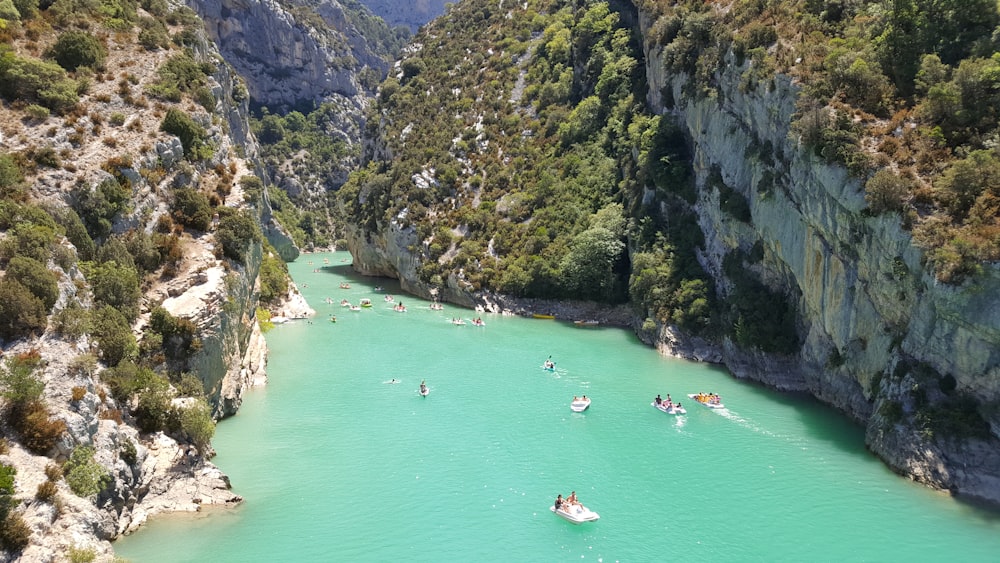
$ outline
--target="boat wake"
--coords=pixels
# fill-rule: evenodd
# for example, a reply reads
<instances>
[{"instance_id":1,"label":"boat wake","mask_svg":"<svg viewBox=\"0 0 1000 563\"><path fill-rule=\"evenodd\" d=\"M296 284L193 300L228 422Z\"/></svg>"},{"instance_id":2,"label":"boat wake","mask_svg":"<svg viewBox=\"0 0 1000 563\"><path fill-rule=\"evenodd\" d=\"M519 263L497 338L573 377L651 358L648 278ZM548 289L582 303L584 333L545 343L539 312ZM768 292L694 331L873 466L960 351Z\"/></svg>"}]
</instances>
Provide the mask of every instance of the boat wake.
<instances>
[{"instance_id":1,"label":"boat wake","mask_svg":"<svg viewBox=\"0 0 1000 563\"><path fill-rule=\"evenodd\" d=\"M716 412L723 417L736 423L740 426L747 429L760 434L777 438L783 437L766 428L752 421L741 416L737 413L731 411L727 408L719 409Z\"/></svg>"}]
</instances>

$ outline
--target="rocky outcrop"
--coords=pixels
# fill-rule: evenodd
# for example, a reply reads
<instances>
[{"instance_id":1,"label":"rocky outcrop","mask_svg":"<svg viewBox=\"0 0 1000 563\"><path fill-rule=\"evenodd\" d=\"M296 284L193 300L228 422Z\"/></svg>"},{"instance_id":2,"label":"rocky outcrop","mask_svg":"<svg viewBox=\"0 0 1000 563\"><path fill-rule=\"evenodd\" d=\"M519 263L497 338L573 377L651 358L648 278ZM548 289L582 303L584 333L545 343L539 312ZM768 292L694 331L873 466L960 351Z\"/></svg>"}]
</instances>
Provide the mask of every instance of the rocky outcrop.
<instances>
[{"instance_id":1,"label":"rocky outcrop","mask_svg":"<svg viewBox=\"0 0 1000 563\"><path fill-rule=\"evenodd\" d=\"M363 0L362 3L392 26L405 25L414 33L424 24L444 13L447 2L443 0L420 0L402 3L391 0Z\"/></svg>"},{"instance_id":2,"label":"rocky outcrop","mask_svg":"<svg viewBox=\"0 0 1000 563\"><path fill-rule=\"evenodd\" d=\"M755 275L795 301L803 344L798 355L777 357L739 349L727 341L720 357L735 375L782 389L807 391L866 425L869 447L902 474L970 496L1000 502L1000 457L995 455L1000 420L995 408L1000 396L1000 270L988 264L983 275L959 288L938 284L923 263L922 253L894 215L867 216L862 186L841 167L826 165L798 144L790 128L799 88L787 75L754 84L749 61L741 65L730 55L716 74L718 96L688 96L688 76L666 74L661 46L645 43L649 106L678 120L691 140L700 193L696 209L707 244L701 260L723 290L727 287L722 265L725 254L738 249L748 253L756 245L763 249L763 259L753 266ZM960 436L932 438L907 424L908 417L889 419L876 414L883 404L897 405L904 414L917 408L909 387L898 384L910 365L922 365L928 387L949 388L978 398L979 412L993 427L992 436L976 439ZM739 221L720 210L719 193L707 180L717 170L726 186L747 198L751 221ZM669 110L664 102L666 95L673 102ZM643 18L644 31L652 23Z\"/></svg>"},{"instance_id":3,"label":"rocky outcrop","mask_svg":"<svg viewBox=\"0 0 1000 563\"><path fill-rule=\"evenodd\" d=\"M274 0L193 0L189 3L205 21L209 34L219 47L222 56L246 80L250 96L255 103L278 109L289 109L303 103L310 105L338 95L342 100L354 100L363 90L358 81L357 72L366 66L384 73L387 63L371 51L365 38L350 24L342 6L333 0L325 0L312 7L299 6L293 13L294 4L285 6Z\"/></svg>"}]
</instances>

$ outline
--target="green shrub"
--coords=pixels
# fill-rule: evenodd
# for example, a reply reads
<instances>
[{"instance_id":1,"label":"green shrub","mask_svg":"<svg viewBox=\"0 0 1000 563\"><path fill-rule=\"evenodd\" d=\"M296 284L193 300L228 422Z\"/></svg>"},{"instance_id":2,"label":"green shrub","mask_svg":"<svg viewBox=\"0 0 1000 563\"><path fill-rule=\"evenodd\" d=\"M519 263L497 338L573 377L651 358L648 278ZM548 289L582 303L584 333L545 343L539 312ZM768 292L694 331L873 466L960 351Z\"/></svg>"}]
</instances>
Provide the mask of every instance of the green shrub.
<instances>
[{"instance_id":1,"label":"green shrub","mask_svg":"<svg viewBox=\"0 0 1000 563\"><path fill-rule=\"evenodd\" d=\"M108 304L95 311L93 323L93 333L98 342L102 359L110 366L115 366L124 360L135 357L138 352L138 347L129 322L124 315Z\"/></svg>"},{"instance_id":2,"label":"green shrub","mask_svg":"<svg viewBox=\"0 0 1000 563\"><path fill-rule=\"evenodd\" d=\"M8 341L43 332L47 324L47 310L42 300L37 297L27 288L16 280L0 279L0 337Z\"/></svg>"},{"instance_id":3,"label":"green shrub","mask_svg":"<svg viewBox=\"0 0 1000 563\"><path fill-rule=\"evenodd\" d=\"M24 179L20 169L11 155L4 153L0 153L0 195L6 195L11 192L13 188L20 186Z\"/></svg>"},{"instance_id":4,"label":"green shrub","mask_svg":"<svg viewBox=\"0 0 1000 563\"><path fill-rule=\"evenodd\" d=\"M112 260L101 264L91 265L88 269L87 276L90 282L95 302L99 305L109 306L117 309L127 322L131 322L138 316L141 293L139 275L131 264L120 264L116 261Z\"/></svg>"},{"instance_id":5,"label":"green shrub","mask_svg":"<svg viewBox=\"0 0 1000 563\"><path fill-rule=\"evenodd\" d=\"M55 274L42 263L34 259L24 256L16 256L10 260L7 269L6 277L19 282L41 300L46 310L50 310L59 297L59 287Z\"/></svg>"},{"instance_id":6,"label":"green shrub","mask_svg":"<svg viewBox=\"0 0 1000 563\"><path fill-rule=\"evenodd\" d=\"M91 328L91 309L83 308L77 301L73 301L53 315L53 328L60 334L69 339L76 339L90 332Z\"/></svg>"},{"instance_id":7,"label":"green shrub","mask_svg":"<svg viewBox=\"0 0 1000 563\"><path fill-rule=\"evenodd\" d=\"M269 252L263 256L259 277L260 281L260 301L265 304L276 302L288 293L288 276L287 267L285 263L273 253Z\"/></svg>"},{"instance_id":8,"label":"green shrub","mask_svg":"<svg viewBox=\"0 0 1000 563\"><path fill-rule=\"evenodd\" d=\"M28 257L43 263L47 262L56 236L53 226L32 223L27 221L17 223L13 229L9 230L5 239L0 242L0 254L7 260L17 255Z\"/></svg>"},{"instance_id":9,"label":"green shrub","mask_svg":"<svg viewBox=\"0 0 1000 563\"><path fill-rule=\"evenodd\" d=\"M199 399L191 405L181 409L179 414L181 431L200 451L204 451L205 447L209 445L215 430L215 423L211 416L211 410L205 399Z\"/></svg>"},{"instance_id":10,"label":"green shrub","mask_svg":"<svg viewBox=\"0 0 1000 563\"><path fill-rule=\"evenodd\" d=\"M175 221L187 227L202 231L207 231L211 222L213 212L207 196L199 191L194 189L185 187L174 191L174 202L172 208L172 215Z\"/></svg>"},{"instance_id":11,"label":"green shrub","mask_svg":"<svg viewBox=\"0 0 1000 563\"><path fill-rule=\"evenodd\" d=\"M43 121L52 115L48 108L35 104L31 104L25 108L25 113L32 119L39 121Z\"/></svg>"},{"instance_id":12,"label":"green shrub","mask_svg":"<svg viewBox=\"0 0 1000 563\"><path fill-rule=\"evenodd\" d=\"M61 34L52 48L51 56L60 66L69 71L73 71L82 66L86 66L96 70L102 70L107 54L107 49L100 40L88 32L72 30Z\"/></svg>"},{"instance_id":13,"label":"green shrub","mask_svg":"<svg viewBox=\"0 0 1000 563\"><path fill-rule=\"evenodd\" d=\"M5 363L0 366L0 386L2 390L0 394L11 403L18 404L26 404L40 399L44 388L44 383L34 373L37 366L31 359L20 356L15 356L7 359Z\"/></svg>"},{"instance_id":14,"label":"green shrub","mask_svg":"<svg viewBox=\"0 0 1000 563\"><path fill-rule=\"evenodd\" d=\"M163 22L157 19L144 17L140 19L139 23L140 29L138 36L139 43L148 50L165 49L169 48L170 40L167 29Z\"/></svg>"},{"instance_id":15,"label":"green shrub","mask_svg":"<svg viewBox=\"0 0 1000 563\"><path fill-rule=\"evenodd\" d=\"M74 209L67 207L59 210L53 213L53 218L63 227L66 236L70 243L74 245L79 259L87 261L95 259L96 246L81 218Z\"/></svg>"},{"instance_id":16,"label":"green shrub","mask_svg":"<svg viewBox=\"0 0 1000 563\"><path fill-rule=\"evenodd\" d=\"M122 444L118 456L130 466L133 466L137 460L137 450L132 440L126 438Z\"/></svg>"},{"instance_id":17,"label":"green shrub","mask_svg":"<svg viewBox=\"0 0 1000 563\"><path fill-rule=\"evenodd\" d=\"M182 144L186 156L193 158L199 153L199 149L203 146L204 141L207 135L204 129L196 123L184 112L175 108L170 108L161 124L160 130L178 137Z\"/></svg>"},{"instance_id":18,"label":"green shrub","mask_svg":"<svg viewBox=\"0 0 1000 563\"><path fill-rule=\"evenodd\" d=\"M223 252L225 256L238 262L243 263L250 244L262 241L262 236L258 222L247 210L238 210L220 209L222 216L215 234L216 239L222 247Z\"/></svg>"},{"instance_id":19,"label":"green shrub","mask_svg":"<svg viewBox=\"0 0 1000 563\"><path fill-rule=\"evenodd\" d=\"M148 88L151 95L171 101L177 102L181 100L182 93L190 92L206 83L206 70L212 71L195 61L188 50L173 56L157 69L158 80Z\"/></svg>"},{"instance_id":20,"label":"green shrub","mask_svg":"<svg viewBox=\"0 0 1000 563\"><path fill-rule=\"evenodd\" d=\"M80 186L72 192L73 207L85 226L92 240L103 240L111 233L112 221L117 214L125 209L131 196L131 190L125 187L113 178L108 178L92 189L88 186Z\"/></svg>"},{"instance_id":21,"label":"green shrub","mask_svg":"<svg viewBox=\"0 0 1000 563\"><path fill-rule=\"evenodd\" d=\"M910 194L913 188L912 181L902 178L889 169L880 169L865 183L865 199L869 207L869 212L873 215L878 215L883 213L900 212L904 209L905 198Z\"/></svg>"},{"instance_id":22,"label":"green shrub","mask_svg":"<svg viewBox=\"0 0 1000 563\"><path fill-rule=\"evenodd\" d=\"M68 550L67 557L70 563L91 563L95 561L97 557L96 551L92 548L79 548L75 546L71 546Z\"/></svg>"},{"instance_id":23,"label":"green shrub","mask_svg":"<svg viewBox=\"0 0 1000 563\"><path fill-rule=\"evenodd\" d=\"M112 481L108 472L94 460L95 449L89 446L78 446L73 451L63 467L66 482L76 495L82 497L88 497L98 494Z\"/></svg>"},{"instance_id":24,"label":"green shrub","mask_svg":"<svg viewBox=\"0 0 1000 563\"><path fill-rule=\"evenodd\" d=\"M37 103L59 113L66 113L78 103L77 83L66 75L66 71L57 64L28 58L21 58L10 52L0 51L0 94L11 101L20 100L30 103Z\"/></svg>"}]
</instances>

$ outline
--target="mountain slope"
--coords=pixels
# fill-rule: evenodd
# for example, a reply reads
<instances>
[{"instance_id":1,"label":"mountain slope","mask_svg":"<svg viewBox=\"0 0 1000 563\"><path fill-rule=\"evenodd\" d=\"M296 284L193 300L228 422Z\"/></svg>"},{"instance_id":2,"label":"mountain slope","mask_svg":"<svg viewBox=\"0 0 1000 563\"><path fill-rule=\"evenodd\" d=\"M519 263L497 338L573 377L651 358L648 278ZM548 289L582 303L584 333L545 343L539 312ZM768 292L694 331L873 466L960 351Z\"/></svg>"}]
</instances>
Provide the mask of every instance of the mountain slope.
<instances>
[{"instance_id":1,"label":"mountain slope","mask_svg":"<svg viewBox=\"0 0 1000 563\"><path fill-rule=\"evenodd\" d=\"M996 265L996 152L991 141L998 125L989 108L978 103L992 82L996 4L985 1L978 12L940 11L942 3L913 1L914 11L878 11L879 2L860 2L834 9L817 2L691 2L630 5L532 3L503 7L481 2L464 2L424 28L383 87L370 124L369 164L346 183L339 198L354 226L347 241L361 272L399 277L404 288L422 295L490 307L506 296L632 303L639 336L671 353L725 362L735 374L785 389L808 391L866 425L868 445L896 469L928 483L996 502L1000 459L996 449L1000 398L1000 285ZM953 42L944 29L968 29ZM900 28L917 30L909 44Z\"/></svg>"}]
</instances>

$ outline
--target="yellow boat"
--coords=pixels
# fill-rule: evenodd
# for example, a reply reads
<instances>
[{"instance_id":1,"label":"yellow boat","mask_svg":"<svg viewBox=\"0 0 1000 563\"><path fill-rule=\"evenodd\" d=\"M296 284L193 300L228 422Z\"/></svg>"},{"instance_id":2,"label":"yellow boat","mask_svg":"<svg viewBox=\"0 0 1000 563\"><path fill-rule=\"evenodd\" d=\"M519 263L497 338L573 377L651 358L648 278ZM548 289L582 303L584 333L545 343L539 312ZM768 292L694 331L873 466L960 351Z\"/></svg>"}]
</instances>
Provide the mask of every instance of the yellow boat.
<instances>
[{"instance_id":1,"label":"yellow boat","mask_svg":"<svg viewBox=\"0 0 1000 563\"><path fill-rule=\"evenodd\" d=\"M531 317L538 319L554 319L555 317L554 315L550 314L544 314L534 313Z\"/></svg>"}]
</instances>

